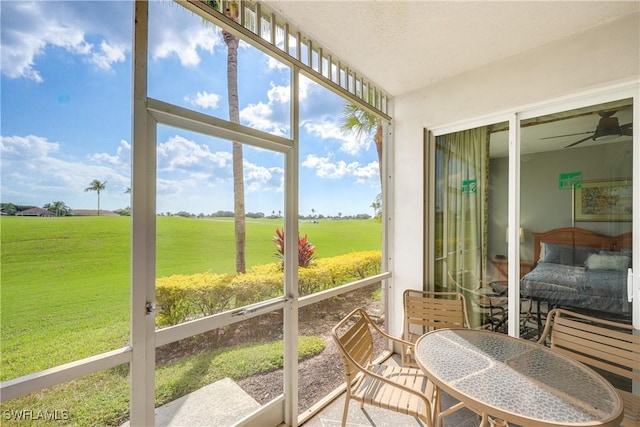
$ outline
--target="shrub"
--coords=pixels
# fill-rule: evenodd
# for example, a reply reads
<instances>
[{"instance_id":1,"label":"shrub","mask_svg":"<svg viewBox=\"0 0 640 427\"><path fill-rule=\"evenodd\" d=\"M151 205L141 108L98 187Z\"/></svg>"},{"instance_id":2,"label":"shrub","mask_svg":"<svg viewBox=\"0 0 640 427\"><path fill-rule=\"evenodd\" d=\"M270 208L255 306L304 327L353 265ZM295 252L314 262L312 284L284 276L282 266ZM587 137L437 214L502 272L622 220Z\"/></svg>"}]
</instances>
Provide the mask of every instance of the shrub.
<instances>
[{"instance_id":1,"label":"shrub","mask_svg":"<svg viewBox=\"0 0 640 427\"><path fill-rule=\"evenodd\" d=\"M158 305L162 307L156 323L160 326L176 324L196 318L214 314L230 309L243 306L281 296L284 288L283 273L280 263L252 266L246 273L234 275L207 273L188 275L177 275L157 279L156 298ZM328 289L380 273L381 269L381 251L363 251L327 258L319 259L308 267L298 269L299 294L303 296Z\"/></svg>"},{"instance_id":2,"label":"shrub","mask_svg":"<svg viewBox=\"0 0 640 427\"><path fill-rule=\"evenodd\" d=\"M158 325L171 325L183 322L197 317L201 317L218 313L230 308L235 293L231 285L232 275L208 273L188 275L175 275L158 279L156 287L156 300L161 309L157 318Z\"/></svg>"},{"instance_id":3,"label":"shrub","mask_svg":"<svg viewBox=\"0 0 640 427\"><path fill-rule=\"evenodd\" d=\"M307 234L302 237L298 234L298 266L307 268L313 261L315 256L316 247L309 242ZM284 238L284 231L276 227L276 235L271 238L276 244L276 248L277 252L276 255L280 260L284 260L284 250L285 243Z\"/></svg>"}]
</instances>

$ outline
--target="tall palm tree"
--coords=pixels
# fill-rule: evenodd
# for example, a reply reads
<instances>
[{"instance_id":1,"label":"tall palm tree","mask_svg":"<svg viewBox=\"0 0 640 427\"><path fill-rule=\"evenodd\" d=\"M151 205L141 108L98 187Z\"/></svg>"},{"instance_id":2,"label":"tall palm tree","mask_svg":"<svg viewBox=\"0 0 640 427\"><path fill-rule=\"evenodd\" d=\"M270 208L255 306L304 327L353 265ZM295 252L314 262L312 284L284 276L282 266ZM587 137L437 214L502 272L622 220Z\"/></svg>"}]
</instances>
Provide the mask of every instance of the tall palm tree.
<instances>
[{"instance_id":1,"label":"tall palm tree","mask_svg":"<svg viewBox=\"0 0 640 427\"><path fill-rule=\"evenodd\" d=\"M375 131L374 140L378 156L379 166L379 174L382 185L382 152L383 130L382 120L378 117L364 110L354 103L346 103L340 116L341 128L345 133L354 133L358 137L369 135Z\"/></svg>"},{"instance_id":2,"label":"tall palm tree","mask_svg":"<svg viewBox=\"0 0 640 427\"><path fill-rule=\"evenodd\" d=\"M98 216L100 216L100 192L104 190L106 187L107 180L102 182L96 179L94 179L87 188L84 189L85 192L92 191L96 191L98 199Z\"/></svg>"},{"instance_id":3,"label":"tall palm tree","mask_svg":"<svg viewBox=\"0 0 640 427\"><path fill-rule=\"evenodd\" d=\"M246 272L245 251L246 234L245 229L245 212L243 166L243 153L242 144L233 141L232 156L234 191L234 223L236 254L236 272L241 273ZM237 81L237 57L239 38L223 29L222 34L227 47L227 81L230 122L239 123L239 107ZM227 8L224 12L226 16L238 22L239 14L239 3L235 0L226 1ZM213 0L205 0L205 3L220 12L220 2Z\"/></svg>"},{"instance_id":4,"label":"tall palm tree","mask_svg":"<svg viewBox=\"0 0 640 427\"><path fill-rule=\"evenodd\" d=\"M245 253L245 243L246 239L245 224L245 211L243 165L243 144L233 141L232 155L234 190L234 222L236 253L236 271L243 274L246 270ZM237 79L238 51L239 39L233 33L222 30L223 38L227 46L227 80L229 111L230 121L236 123L240 123L239 114L238 86ZM237 1L230 1L226 3L227 5L226 16L237 22L239 15L239 6Z\"/></svg>"}]
</instances>

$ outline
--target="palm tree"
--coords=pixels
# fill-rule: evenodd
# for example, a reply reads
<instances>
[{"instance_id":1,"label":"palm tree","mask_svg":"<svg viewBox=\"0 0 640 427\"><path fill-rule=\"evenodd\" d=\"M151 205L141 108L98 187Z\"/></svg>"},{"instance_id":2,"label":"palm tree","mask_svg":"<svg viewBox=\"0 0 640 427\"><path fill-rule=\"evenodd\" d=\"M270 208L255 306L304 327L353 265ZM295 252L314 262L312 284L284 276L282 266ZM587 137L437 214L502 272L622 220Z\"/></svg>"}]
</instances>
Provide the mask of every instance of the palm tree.
<instances>
[{"instance_id":1,"label":"palm tree","mask_svg":"<svg viewBox=\"0 0 640 427\"><path fill-rule=\"evenodd\" d=\"M243 144L233 141L232 155L234 190L234 213L236 256L236 271L239 273L244 273L246 269L245 256L245 212L243 166ZM238 49L239 41L238 37L227 31L222 30L223 38L228 48L227 55L227 77L229 112L230 121L236 123L240 123L239 114L238 84L237 81ZM226 16L237 22L239 15L239 6L236 0L232 0L227 2Z\"/></svg>"},{"instance_id":2,"label":"palm tree","mask_svg":"<svg viewBox=\"0 0 640 427\"><path fill-rule=\"evenodd\" d=\"M66 216L70 211L70 209L64 202L60 201L53 201L55 202L44 204L43 208L48 210L49 211L55 213L56 217L62 216Z\"/></svg>"},{"instance_id":3,"label":"palm tree","mask_svg":"<svg viewBox=\"0 0 640 427\"><path fill-rule=\"evenodd\" d=\"M242 144L233 141L232 156L234 191L234 224L236 252L236 271L243 274L246 270L245 255L245 213L243 167L243 153ZM239 38L226 30L222 30L223 38L227 46L227 81L230 122L240 123L237 78L237 57ZM238 22L239 14L239 6L237 0L230 0L226 2L227 8L224 12L226 16ZM205 4L220 12L220 2L213 0L205 0Z\"/></svg>"},{"instance_id":4,"label":"palm tree","mask_svg":"<svg viewBox=\"0 0 640 427\"><path fill-rule=\"evenodd\" d=\"M346 103L340 116L341 128L345 133L353 133L358 137L369 135L375 130L374 139L378 156L379 166L379 174L382 185L382 151L383 129L382 120L378 117L364 110L354 103Z\"/></svg>"},{"instance_id":5,"label":"palm tree","mask_svg":"<svg viewBox=\"0 0 640 427\"><path fill-rule=\"evenodd\" d=\"M100 216L100 192L104 190L106 187L107 180L102 182L96 179L94 179L87 188L84 189L85 192L91 191L95 191L97 192L98 202L98 216Z\"/></svg>"}]
</instances>

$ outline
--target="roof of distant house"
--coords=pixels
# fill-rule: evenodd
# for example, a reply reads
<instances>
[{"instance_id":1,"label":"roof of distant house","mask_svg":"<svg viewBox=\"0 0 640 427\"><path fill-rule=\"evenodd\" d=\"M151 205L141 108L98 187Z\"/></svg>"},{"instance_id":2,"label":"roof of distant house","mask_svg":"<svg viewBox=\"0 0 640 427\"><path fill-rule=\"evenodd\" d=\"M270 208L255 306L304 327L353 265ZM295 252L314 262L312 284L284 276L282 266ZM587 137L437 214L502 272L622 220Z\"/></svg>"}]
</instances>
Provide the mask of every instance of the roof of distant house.
<instances>
[{"instance_id":1,"label":"roof of distant house","mask_svg":"<svg viewBox=\"0 0 640 427\"><path fill-rule=\"evenodd\" d=\"M22 211L16 212L16 216L31 216L48 217L52 217L56 214L52 212L42 208L36 207Z\"/></svg>"}]
</instances>

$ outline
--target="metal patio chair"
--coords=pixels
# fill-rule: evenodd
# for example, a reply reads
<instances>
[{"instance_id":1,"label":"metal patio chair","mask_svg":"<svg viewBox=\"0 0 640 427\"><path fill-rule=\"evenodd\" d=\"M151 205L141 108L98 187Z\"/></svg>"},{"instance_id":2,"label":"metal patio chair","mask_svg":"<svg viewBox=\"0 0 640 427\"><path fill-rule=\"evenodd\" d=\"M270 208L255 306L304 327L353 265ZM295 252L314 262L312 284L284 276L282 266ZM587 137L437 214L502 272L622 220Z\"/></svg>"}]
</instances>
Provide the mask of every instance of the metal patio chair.
<instances>
[{"instance_id":1,"label":"metal patio chair","mask_svg":"<svg viewBox=\"0 0 640 427\"><path fill-rule=\"evenodd\" d=\"M439 409L436 389L420 369L374 363L374 333L397 344L408 345L409 343L389 335L380 329L363 309L358 308L354 310L333 328L332 333L344 366L346 379L346 393L344 410L342 420L342 427L346 425L350 400L360 401L362 408L366 404L386 409L418 418L430 427L434 427L434 415Z\"/></svg>"},{"instance_id":2,"label":"metal patio chair","mask_svg":"<svg viewBox=\"0 0 640 427\"><path fill-rule=\"evenodd\" d=\"M551 349L568 356L595 369L611 382L623 401L625 417L620 425L627 427L640 427L640 395L628 391L634 381L640 381L640 331L635 330L632 325L597 318L564 309L554 309L549 312L543 333L538 343L543 344L549 344Z\"/></svg>"}]
</instances>

